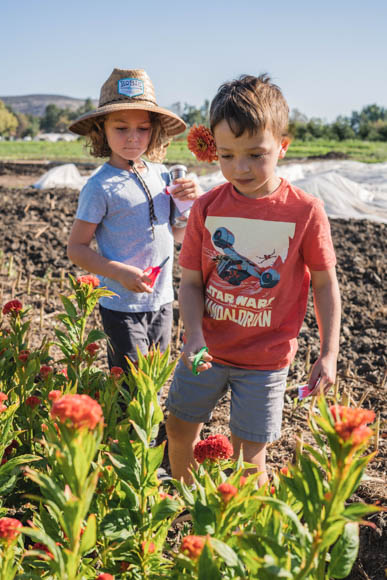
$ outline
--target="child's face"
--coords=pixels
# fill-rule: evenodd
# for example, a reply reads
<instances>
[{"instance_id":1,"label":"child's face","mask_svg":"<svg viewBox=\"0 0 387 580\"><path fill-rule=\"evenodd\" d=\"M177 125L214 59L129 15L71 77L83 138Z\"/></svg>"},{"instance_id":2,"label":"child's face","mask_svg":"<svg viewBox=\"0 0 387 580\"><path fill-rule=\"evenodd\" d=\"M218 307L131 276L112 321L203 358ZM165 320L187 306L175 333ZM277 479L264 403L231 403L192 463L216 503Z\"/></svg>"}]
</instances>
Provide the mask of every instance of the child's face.
<instances>
[{"instance_id":1,"label":"child's face","mask_svg":"<svg viewBox=\"0 0 387 580\"><path fill-rule=\"evenodd\" d=\"M110 159L110 163L116 167L127 169L129 160L137 161L147 150L151 138L152 128L149 112L141 110L121 110L109 114L104 123L104 127L107 140L112 152Z\"/></svg>"},{"instance_id":2,"label":"child's face","mask_svg":"<svg viewBox=\"0 0 387 580\"><path fill-rule=\"evenodd\" d=\"M221 170L225 178L242 194L248 197L255 198L263 197L273 192L281 182L274 172L279 158L283 158L289 145L288 138L277 139L269 129L260 130L251 135L246 131L239 137L235 137L227 121L223 120L214 128L214 134Z\"/></svg>"}]
</instances>

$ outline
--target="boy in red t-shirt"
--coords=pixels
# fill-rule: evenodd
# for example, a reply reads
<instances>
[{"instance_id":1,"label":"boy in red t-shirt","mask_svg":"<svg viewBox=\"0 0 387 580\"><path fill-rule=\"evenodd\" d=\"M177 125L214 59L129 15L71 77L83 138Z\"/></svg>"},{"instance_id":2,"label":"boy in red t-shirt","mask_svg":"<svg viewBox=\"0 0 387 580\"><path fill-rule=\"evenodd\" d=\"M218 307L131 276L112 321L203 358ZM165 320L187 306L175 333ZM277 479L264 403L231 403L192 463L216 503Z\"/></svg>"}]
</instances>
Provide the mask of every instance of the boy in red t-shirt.
<instances>
[{"instance_id":1,"label":"boy in red t-shirt","mask_svg":"<svg viewBox=\"0 0 387 580\"><path fill-rule=\"evenodd\" d=\"M186 338L183 356L176 370L167 401L168 410L167 429L172 476L190 481L189 468L194 465L193 448L198 441L203 423L208 421L217 402L230 387L231 391L230 429L236 458L242 446L245 461L255 464L260 472L259 485L266 482L265 457L266 445L280 436L283 402L288 369L297 349L297 338L305 315L309 285L312 280L315 309L321 340L320 355L313 367L309 380L310 394L326 391L335 381L340 322L340 296L335 270L335 255L331 239L329 223L320 200L291 185L274 173L278 160L284 157L290 142L287 136L288 106L280 90L265 74L259 77L245 76L221 86L211 105L210 122L221 169L227 183L214 188L196 201L191 212L180 257L182 275L179 298ZM203 346L209 347L198 367L199 375L192 374L192 359Z\"/></svg>"}]
</instances>

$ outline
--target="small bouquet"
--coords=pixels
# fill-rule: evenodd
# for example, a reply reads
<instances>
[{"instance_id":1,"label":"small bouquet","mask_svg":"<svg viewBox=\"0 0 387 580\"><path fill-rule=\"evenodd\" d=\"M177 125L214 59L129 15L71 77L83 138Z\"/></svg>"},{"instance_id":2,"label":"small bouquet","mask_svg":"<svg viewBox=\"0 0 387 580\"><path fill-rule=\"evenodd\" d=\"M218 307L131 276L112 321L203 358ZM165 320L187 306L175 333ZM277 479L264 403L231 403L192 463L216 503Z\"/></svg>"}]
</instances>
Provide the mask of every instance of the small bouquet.
<instances>
[{"instance_id":1,"label":"small bouquet","mask_svg":"<svg viewBox=\"0 0 387 580\"><path fill-rule=\"evenodd\" d=\"M194 125L190 130L187 137L188 148L195 156L200 161L212 162L218 159L214 138L210 130L203 125Z\"/></svg>"}]
</instances>

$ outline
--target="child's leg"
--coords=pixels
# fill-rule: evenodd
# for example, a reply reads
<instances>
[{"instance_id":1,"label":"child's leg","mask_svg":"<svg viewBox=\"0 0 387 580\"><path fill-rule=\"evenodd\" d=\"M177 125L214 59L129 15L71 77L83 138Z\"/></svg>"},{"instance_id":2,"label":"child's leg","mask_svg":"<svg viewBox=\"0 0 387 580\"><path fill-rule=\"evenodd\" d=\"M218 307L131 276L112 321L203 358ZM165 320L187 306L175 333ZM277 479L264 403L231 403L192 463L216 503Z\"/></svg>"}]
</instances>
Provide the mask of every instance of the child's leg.
<instances>
[{"instance_id":1,"label":"child's leg","mask_svg":"<svg viewBox=\"0 0 387 580\"><path fill-rule=\"evenodd\" d=\"M261 443L242 439L234 434L232 434L231 438L234 450L234 457L236 460L239 456L242 447L244 461L257 465L256 469L253 468L246 470L246 474L253 473L256 471L261 472L258 479L258 483L259 487L268 481L268 478L266 470L266 443Z\"/></svg>"},{"instance_id":2,"label":"child's leg","mask_svg":"<svg viewBox=\"0 0 387 580\"><path fill-rule=\"evenodd\" d=\"M194 447L200 439L200 433L203 423L191 423L178 418L170 413L166 422L166 428L168 440L168 453L172 476L179 481L182 477L186 483L192 483L192 479L189 470L192 466L196 466L193 454Z\"/></svg>"}]
</instances>

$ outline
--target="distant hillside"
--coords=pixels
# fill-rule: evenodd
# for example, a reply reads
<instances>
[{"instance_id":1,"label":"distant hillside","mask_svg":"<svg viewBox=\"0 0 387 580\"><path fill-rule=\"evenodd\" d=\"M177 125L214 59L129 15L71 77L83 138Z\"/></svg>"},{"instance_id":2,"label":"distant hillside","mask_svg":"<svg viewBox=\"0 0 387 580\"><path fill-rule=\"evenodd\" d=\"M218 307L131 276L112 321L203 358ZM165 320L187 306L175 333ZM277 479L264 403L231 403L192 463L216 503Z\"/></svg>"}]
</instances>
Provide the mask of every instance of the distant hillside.
<instances>
[{"instance_id":1,"label":"distant hillside","mask_svg":"<svg viewBox=\"0 0 387 580\"><path fill-rule=\"evenodd\" d=\"M44 116L47 105L54 104L59 108L63 109L67 108L74 111L84 104L86 99L81 99L58 95L35 94L37 95L8 96L0 97L0 98L6 105L11 107L15 112L27 114L40 117ZM94 105L97 106L98 102L97 100L93 100Z\"/></svg>"}]
</instances>

